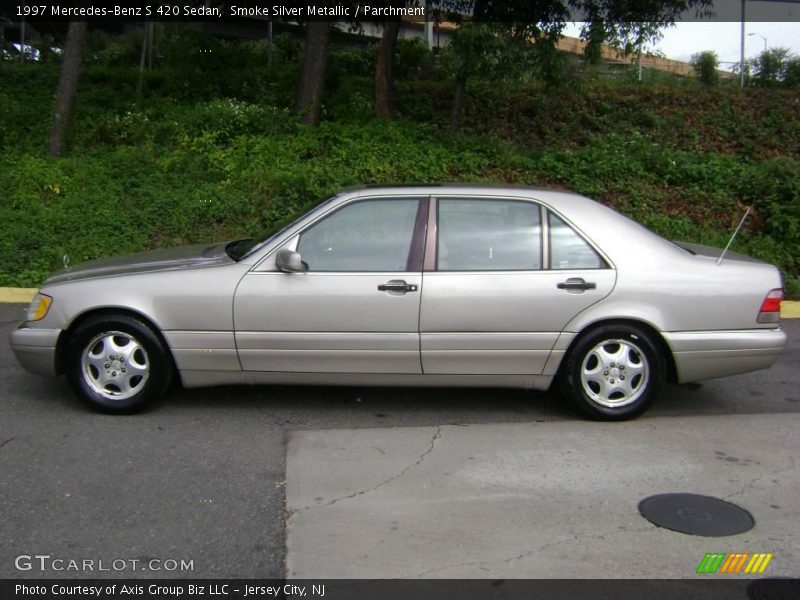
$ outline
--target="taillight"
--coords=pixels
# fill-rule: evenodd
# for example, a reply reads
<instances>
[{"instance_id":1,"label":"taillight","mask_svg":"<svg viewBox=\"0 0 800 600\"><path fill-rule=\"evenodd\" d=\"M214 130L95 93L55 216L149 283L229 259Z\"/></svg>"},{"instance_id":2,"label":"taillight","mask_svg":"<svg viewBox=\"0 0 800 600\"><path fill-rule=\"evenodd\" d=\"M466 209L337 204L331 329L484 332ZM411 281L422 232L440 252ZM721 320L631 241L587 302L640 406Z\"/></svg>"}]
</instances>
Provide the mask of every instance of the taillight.
<instances>
[{"instance_id":1,"label":"taillight","mask_svg":"<svg viewBox=\"0 0 800 600\"><path fill-rule=\"evenodd\" d=\"M781 302L784 296L782 288L777 288L770 291L765 298L758 313L757 322L762 323L776 323L780 321L780 316Z\"/></svg>"}]
</instances>

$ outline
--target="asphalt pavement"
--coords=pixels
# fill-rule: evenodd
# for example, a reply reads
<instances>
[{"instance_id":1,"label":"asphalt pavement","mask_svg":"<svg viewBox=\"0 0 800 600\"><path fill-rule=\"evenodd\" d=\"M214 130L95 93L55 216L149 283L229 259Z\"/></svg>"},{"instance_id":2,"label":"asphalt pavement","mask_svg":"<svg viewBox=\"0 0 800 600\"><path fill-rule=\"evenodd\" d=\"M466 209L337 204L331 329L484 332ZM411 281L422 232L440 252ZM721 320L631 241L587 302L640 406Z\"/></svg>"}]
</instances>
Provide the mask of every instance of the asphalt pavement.
<instances>
[{"instance_id":1,"label":"asphalt pavement","mask_svg":"<svg viewBox=\"0 0 800 600\"><path fill-rule=\"evenodd\" d=\"M123 417L94 414L75 399L63 378L49 379L26 374L14 359L6 338L23 314L23 304L0 304L0 578L37 577L283 577L287 572L287 541L289 546L289 575L318 576L338 573L315 559L333 517L322 519L323 528L309 527L303 539L293 537L298 530L297 508L370 489L369 481L347 480L309 477L323 468L356 468L378 484L412 466L433 443L443 443L391 485L354 499L373 503L406 479L413 487L423 475L439 482L434 466L448 473L475 455L463 453L473 434L484 461L480 477L537 469L536 453L546 447L546 468L524 481L530 491L544 474L558 475L556 458L593 439L601 453L604 439L627 444L628 453L613 455L637 473L653 467L653 450L646 448L649 431L662 449L684 447L696 467L682 473L688 488L717 467L733 480L707 491L730 495L755 478L782 470L798 448L786 428L796 428L800 402L800 321L785 321L790 347L771 370L707 382L693 388L668 386L652 410L634 423L601 425L582 420L553 393L532 393L518 390L291 387L229 387L173 391L165 401L143 414ZM776 552L790 556L777 530L799 516L781 494L800 495L792 470L785 470L773 490L763 476L754 487L760 501L781 507L770 511L754 510L758 526L768 527ZM363 576L391 576L400 571L381 562L362 559ZM612 504L614 491L594 473L596 502ZM324 460L321 450L344 441L343 461ZM430 569L457 564L455 552L439 545L447 561L430 565ZM70 560L91 561L95 571L69 570ZM390 461L374 463L370 456L383 457L378 450L359 452L366 444L381 447ZM430 530L419 541L429 544L439 520L419 523ZM630 530L650 527L639 515L630 514ZM582 514L583 522L600 522L610 511ZM497 505L497 536L510 522ZM446 568L424 576L473 576ZM351 534L376 539L374 530L350 528ZM545 572L529 561L519 576ZM557 564L557 545L539 555ZM570 528L554 517L551 531ZM287 483L287 440L291 440L289 478ZM191 571L171 568L191 561ZM480 529L492 531L494 515ZM665 490L674 488L675 479L663 481ZM416 576L422 573L404 568L402 575ZM768 540L752 537L766 550ZM417 491L426 499L429 489L424 486ZM539 435L538 446L524 446ZM647 491L636 487L630 498ZM25 559L48 554L50 559ZM441 449L453 447L450 457Z\"/></svg>"}]
</instances>

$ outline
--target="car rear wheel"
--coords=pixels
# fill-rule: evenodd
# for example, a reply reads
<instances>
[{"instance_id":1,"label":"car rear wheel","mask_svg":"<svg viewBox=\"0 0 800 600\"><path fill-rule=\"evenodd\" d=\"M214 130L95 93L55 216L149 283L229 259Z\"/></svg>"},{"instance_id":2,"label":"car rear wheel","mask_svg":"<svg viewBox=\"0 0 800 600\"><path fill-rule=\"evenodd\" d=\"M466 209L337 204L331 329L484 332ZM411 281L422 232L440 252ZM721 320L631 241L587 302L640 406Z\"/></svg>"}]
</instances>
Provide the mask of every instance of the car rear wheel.
<instances>
[{"instance_id":1,"label":"car rear wheel","mask_svg":"<svg viewBox=\"0 0 800 600\"><path fill-rule=\"evenodd\" d=\"M130 413L141 409L149 403L162 397L170 384L172 371L170 358L162 342L152 329L141 320L125 315L99 315L79 325L70 337L66 360L66 375L73 389L80 398L96 410L112 413Z\"/></svg>"},{"instance_id":2,"label":"car rear wheel","mask_svg":"<svg viewBox=\"0 0 800 600\"><path fill-rule=\"evenodd\" d=\"M620 324L602 326L592 330L580 337L566 358L560 374L560 382L563 394L586 415L599 420L621 420L633 418L644 412L654 401L664 381L665 369L665 360L658 343L648 331L635 325Z\"/></svg>"}]
</instances>

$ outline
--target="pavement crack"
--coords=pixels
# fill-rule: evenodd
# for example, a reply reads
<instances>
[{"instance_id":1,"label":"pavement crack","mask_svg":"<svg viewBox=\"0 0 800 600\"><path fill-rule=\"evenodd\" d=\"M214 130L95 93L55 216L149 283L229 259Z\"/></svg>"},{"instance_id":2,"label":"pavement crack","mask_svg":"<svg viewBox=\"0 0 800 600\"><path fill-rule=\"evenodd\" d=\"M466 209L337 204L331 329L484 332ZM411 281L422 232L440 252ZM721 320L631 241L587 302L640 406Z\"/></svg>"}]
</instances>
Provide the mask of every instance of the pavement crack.
<instances>
[{"instance_id":1,"label":"pavement crack","mask_svg":"<svg viewBox=\"0 0 800 600\"><path fill-rule=\"evenodd\" d=\"M484 563L480 561L466 561L462 562L456 563L433 568L407 577L405 576L400 576L400 579L416 579L423 578L431 574L464 566L475 566L485 571L490 571L485 567L479 567Z\"/></svg>"},{"instance_id":2,"label":"pavement crack","mask_svg":"<svg viewBox=\"0 0 800 600\"><path fill-rule=\"evenodd\" d=\"M590 535L574 534L542 545L507 558L495 560L479 560L465 561L436 567L408 576L401 576L401 578L409 577L415 579L426 577L439 572L460 567L474 567L482 571L492 572L491 564L509 563L520 560L549 549L568 543L574 543L587 540L602 539L628 533L645 532L653 530L653 526L634 528L622 527L613 531Z\"/></svg>"},{"instance_id":3,"label":"pavement crack","mask_svg":"<svg viewBox=\"0 0 800 600\"><path fill-rule=\"evenodd\" d=\"M763 473L753 478L745 484L736 492L735 492L722 497L727 500L741 495L748 491L753 489L760 481L766 477L771 477L779 475L783 473L795 470L796 464L794 457L790 456L789 459L789 465L783 468Z\"/></svg>"},{"instance_id":4,"label":"pavement crack","mask_svg":"<svg viewBox=\"0 0 800 600\"><path fill-rule=\"evenodd\" d=\"M429 446L419 457L415 462L407 466L398 473L385 479L371 488L355 492L346 496L336 498L328 502L325 506L331 506L340 501L350 499L370 493L395 480L403 476L412 469L420 465L425 460L427 456L431 454L435 448L437 440L441 437L441 425L437 425L436 430L431 439Z\"/></svg>"},{"instance_id":5,"label":"pavement crack","mask_svg":"<svg viewBox=\"0 0 800 600\"><path fill-rule=\"evenodd\" d=\"M518 555L496 561L497 562L508 563L523 559L534 554L550 549L557 546L572 542L579 542L587 540L595 540L627 533L631 533L644 532L652 530L651 526L646 527L632 528L622 527L612 531L591 535L572 534L570 537L557 540L543 545L531 550L523 552Z\"/></svg>"},{"instance_id":6,"label":"pavement crack","mask_svg":"<svg viewBox=\"0 0 800 600\"><path fill-rule=\"evenodd\" d=\"M15 440L16 439L12 437L12 438L7 439L2 442L0 442L0 448L1 448L10 442Z\"/></svg>"},{"instance_id":7,"label":"pavement crack","mask_svg":"<svg viewBox=\"0 0 800 600\"><path fill-rule=\"evenodd\" d=\"M300 508L292 512L293 515L311 508L317 508L320 506L331 506L341 501L350 499L364 495L375 491L385 485L402 477L412 469L420 465L433 451L442 434L441 425L437 425L436 430L430 441L428 448L417 458L417 460L404 468L398 473L387 478L370 488L364 490L360 490L347 495L335 498L323 505L311 505Z\"/></svg>"}]
</instances>

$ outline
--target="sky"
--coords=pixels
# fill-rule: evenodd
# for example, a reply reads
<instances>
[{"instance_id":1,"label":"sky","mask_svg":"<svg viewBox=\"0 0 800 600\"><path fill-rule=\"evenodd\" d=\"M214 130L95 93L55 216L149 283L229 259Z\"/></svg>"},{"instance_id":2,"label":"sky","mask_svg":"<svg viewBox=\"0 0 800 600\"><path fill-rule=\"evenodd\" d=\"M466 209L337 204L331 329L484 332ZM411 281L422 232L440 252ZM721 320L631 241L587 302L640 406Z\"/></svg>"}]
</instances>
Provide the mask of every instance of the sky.
<instances>
[{"instance_id":1,"label":"sky","mask_svg":"<svg viewBox=\"0 0 800 600\"><path fill-rule=\"evenodd\" d=\"M741 30L741 23L730 22L712 23L691 22L678 24L663 31L663 38L655 44L655 49L660 50L666 57L687 62L694 53L706 50L716 51L721 61L738 61L740 56ZM787 47L793 54L800 54L800 22L750 22L745 24L745 57L752 58L763 52L766 38L767 48Z\"/></svg>"},{"instance_id":2,"label":"sky","mask_svg":"<svg viewBox=\"0 0 800 600\"><path fill-rule=\"evenodd\" d=\"M713 22L684 21L663 30L663 37L657 42L648 46L645 50L657 50L668 58L687 62L693 54L706 50L717 51L722 68L728 68L740 59L741 22L736 20L740 18L741 4L737 2L719 0L714 4L717 17ZM778 2L766 0L747 0L747 22L745 26L745 58L752 58L763 52L766 43L768 48L786 47L794 54L800 55L800 2ZM579 35L581 23L567 26L566 35L575 36Z\"/></svg>"}]
</instances>

